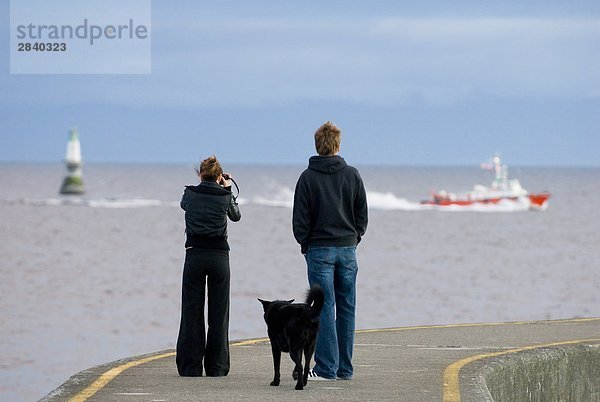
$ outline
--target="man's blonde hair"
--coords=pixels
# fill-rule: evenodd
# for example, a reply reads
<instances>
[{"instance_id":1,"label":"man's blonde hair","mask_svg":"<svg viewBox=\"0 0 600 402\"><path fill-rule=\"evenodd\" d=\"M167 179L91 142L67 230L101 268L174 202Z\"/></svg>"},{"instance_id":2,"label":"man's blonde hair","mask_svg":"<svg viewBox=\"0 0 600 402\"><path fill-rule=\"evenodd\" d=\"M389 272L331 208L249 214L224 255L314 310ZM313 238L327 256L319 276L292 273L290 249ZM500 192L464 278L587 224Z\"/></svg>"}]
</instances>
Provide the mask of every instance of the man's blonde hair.
<instances>
[{"instance_id":1,"label":"man's blonde hair","mask_svg":"<svg viewBox=\"0 0 600 402\"><path fill-rule=\"evenodd\" d=\"M328 121L318 128L314 134L316 151L321 156L332 156L339 152L341 143L341 131L335 124L330 121Z\"/></svg>"}]
</instances>

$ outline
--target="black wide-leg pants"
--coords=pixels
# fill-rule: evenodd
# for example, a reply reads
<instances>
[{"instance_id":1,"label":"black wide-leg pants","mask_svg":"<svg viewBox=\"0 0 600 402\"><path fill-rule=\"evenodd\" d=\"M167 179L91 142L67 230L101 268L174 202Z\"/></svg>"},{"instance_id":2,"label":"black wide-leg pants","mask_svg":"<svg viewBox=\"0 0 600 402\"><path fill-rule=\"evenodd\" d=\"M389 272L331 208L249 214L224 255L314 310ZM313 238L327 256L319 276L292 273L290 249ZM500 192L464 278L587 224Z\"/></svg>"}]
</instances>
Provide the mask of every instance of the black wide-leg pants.
<instances>
[{"instance_id":1,"label":"black wide-leg pants","mask_svg":"<svg viewBox=\"0 0 600 402\"><path fill-rule=\"evenodd\" d=\"M206 376L227 376L230 366L228 330L229 320L230 278L229 254L228 250L204 249L192 248L187 250L185 259L182 284L182 310L180 327L177 345L176 363L180 376L203 376L203 359ZM205 335L205 320L204 313L206 286L208 290L208 331Z\"/></svg>"}]
</instances>

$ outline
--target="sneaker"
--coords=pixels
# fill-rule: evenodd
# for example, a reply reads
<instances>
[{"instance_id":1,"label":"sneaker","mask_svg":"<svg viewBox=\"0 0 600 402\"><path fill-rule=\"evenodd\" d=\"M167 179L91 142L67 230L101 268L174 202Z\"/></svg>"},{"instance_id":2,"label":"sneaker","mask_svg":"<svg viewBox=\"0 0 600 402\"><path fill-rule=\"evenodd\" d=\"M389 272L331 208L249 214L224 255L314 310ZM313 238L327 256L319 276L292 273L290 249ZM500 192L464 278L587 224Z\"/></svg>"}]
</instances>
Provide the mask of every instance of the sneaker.
<instances>
[{"instance_id":1,"label":"sneaker","mask_svg":"<svg viewBox=\"0 0 600 402\"><path fill-rule=\"evenodd\" d=\"M311 369L310 371L309 369L308 380L311 381L332 381L335 379L331 379L322 377L315 373L313 369Z\"/></svg>"},{"instance_id":2,"label":"sneaker","mask_svg":"<svg viewBox=\"0 0 600 402\"><path fill-rule=\"evenodd\" d=\"M336 379L337 380L342 380L347 381L352 379L352 377L341 377L337 376Z\"/></svg>"}]
</instances>

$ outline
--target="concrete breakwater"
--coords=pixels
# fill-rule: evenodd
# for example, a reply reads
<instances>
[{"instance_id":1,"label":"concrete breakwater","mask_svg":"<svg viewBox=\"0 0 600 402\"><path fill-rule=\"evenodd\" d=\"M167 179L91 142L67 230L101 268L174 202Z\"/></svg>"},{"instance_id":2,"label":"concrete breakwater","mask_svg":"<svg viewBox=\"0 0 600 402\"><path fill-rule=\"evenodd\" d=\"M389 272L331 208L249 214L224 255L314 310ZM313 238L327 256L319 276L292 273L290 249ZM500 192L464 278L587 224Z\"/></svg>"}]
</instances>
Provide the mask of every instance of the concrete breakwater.
<instances>
[{"instance_id":1,"label":"concrete breakwater","mask_svg":"<svg viewBox=\"0 0 600 402\"><path fill-rule=\"evenodd\" d=\"M483 366L479 371L479 382L480 390L465 391L465 400L492 400L496 402L525 400L530 401L600 401L600 344L583 342L581 343L560 345L552 347L541 347L509 355L497 356Z\"/></svg>"},{"instance_id":2,"label":"concrete breakwater","mask_svg":"<svg viewBox=\"0 0 600 402\"><path fill-rule=\"evenodd\" d=\"M269 387L272 374L271 349L266 338L231 343L231 371L227 377L211 378L207 377L185 378L177 376L173 350L126 359L80 372L46 397L43 401L124 401L213 400L346 400L457 401L508 400L513 401L598 400L598 374L600 342L600 317L549 321L439 325L361 330L356 333L354 361L355 371L352 381L310 382L304 391L294 391L291 377L292 363L287 357L282 360L282 381L279 387Z\"/></svg>"}]
</instances>

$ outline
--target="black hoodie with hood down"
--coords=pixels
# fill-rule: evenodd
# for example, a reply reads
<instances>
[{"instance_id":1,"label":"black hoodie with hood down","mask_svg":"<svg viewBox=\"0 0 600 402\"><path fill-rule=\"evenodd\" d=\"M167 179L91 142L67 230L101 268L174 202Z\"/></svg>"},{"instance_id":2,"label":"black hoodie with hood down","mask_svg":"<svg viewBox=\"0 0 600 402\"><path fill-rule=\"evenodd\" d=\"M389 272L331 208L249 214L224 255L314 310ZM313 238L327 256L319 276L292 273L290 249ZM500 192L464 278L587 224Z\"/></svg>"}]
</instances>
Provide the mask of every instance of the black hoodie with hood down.
<instances>
[{"instance_id":1,"label":"black hoodie with hood down","mask_svg":"<svg viewBox=\"0 0 600 402\"><path fill-rule=\"evenodd\" d=\"M304 255L309 246L354 246L359 243L367 228L368 216L366 194L365 188L357 169L348 165L342 157L336 156L314 156L310 158L308 167L301 175L297 183L295 190L292 222L294 235Z\"/></svg>"}]
</instances>

